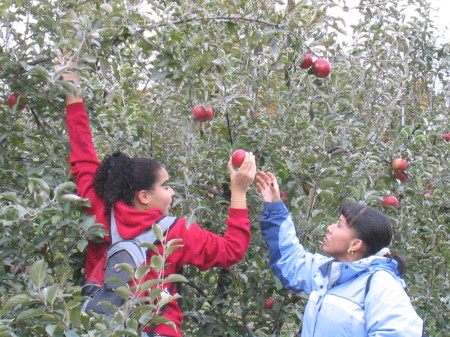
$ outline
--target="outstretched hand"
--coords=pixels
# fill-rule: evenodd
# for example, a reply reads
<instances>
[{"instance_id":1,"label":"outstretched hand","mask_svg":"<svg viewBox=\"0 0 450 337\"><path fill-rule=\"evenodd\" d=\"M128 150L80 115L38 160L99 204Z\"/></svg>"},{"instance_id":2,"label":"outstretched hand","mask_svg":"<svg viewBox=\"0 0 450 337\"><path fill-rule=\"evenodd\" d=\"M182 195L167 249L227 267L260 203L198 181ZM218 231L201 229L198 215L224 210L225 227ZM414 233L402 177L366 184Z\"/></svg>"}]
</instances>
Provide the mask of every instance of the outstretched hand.
<instances>
[{"instance_id":1,"label":"outstretched hand","mask_svg":"<svg viewBox=\"0 0 450 337\"><path fill-rule=\"evenodd\" d=\"M256 186L261 195L263 201L268 202L275 202L281 200L279 186L276 178L273 174L269 172L259 171L256 177L257 181Z\"/></svg>"}]
</instances>

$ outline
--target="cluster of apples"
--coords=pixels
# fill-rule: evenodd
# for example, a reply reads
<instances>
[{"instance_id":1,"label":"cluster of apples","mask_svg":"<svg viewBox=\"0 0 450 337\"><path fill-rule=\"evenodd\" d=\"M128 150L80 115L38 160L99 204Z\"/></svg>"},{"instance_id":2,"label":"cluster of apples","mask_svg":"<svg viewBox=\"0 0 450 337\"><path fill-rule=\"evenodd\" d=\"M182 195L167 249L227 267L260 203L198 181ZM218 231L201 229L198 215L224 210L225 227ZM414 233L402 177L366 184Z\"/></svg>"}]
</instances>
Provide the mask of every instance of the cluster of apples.
<instances>
[{"instance_id":1,"label":"cluster of apples","mask_svg":"<svg viewBox=\"0 0 450 337\"><path fill-rule=\"evenodd\" d=\"M303 56L300 64L300 68L303 69L309 69L307 74L312 74L316 76L316 77L323 78L327 77L331 72L331 65L329 61L325 59L321 58L314 61L310 52L306 52Z\"/></svg>"},{"instance_id":2,"label":"cluster of apples","mask_svg":"<svg viewBox=\"0 0 450 337\"><path fill-rule=\"evenodd\" d=\"M394 172L393 173L393 177L398 180L402 182L406 181L408 178L405 171L408 166L408 163L406 159L402 158L395 158L391 163L392 168ZM388 195L382 200L382 204L384 207L391 206L392 206L399 209L400 205L399 200L393 195Z\"/></svg>"},{"instance_id":3,"label":"cluster of apples","mask_svg":"<svg viewBox=\"0 0 450 337\"><path fill-rule=\"evenodd\" d=\"M213 118L214 114L214 111L212 107L211 106L207 106L206 109L204 106L198 105L193 108L193 115L195 119L201 122L204 122L209 121Z\"/></svg>"}]
</instances>

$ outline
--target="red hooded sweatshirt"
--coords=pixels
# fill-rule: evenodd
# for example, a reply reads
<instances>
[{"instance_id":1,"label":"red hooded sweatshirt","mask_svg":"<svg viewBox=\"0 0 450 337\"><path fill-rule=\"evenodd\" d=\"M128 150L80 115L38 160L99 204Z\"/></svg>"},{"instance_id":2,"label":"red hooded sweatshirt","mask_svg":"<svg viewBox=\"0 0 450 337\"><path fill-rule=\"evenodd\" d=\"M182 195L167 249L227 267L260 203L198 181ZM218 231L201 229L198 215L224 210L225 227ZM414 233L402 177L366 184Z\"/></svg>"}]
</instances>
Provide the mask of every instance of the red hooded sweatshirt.
<instances>
[{"instance_id":1,"label":"red hooded sweatshirt","mask_svg":"<svg viewBox=\"0 0 450 337\"><path fill-rule=\"evenodd\" d=\"M228 218L226 222L227 228L223 237L203 229L195 222L186 227L186 218L181 218L172 226L167 235L167 240L182 239L180 243L181 247L169 254L165 262L167 266L164 271L163 278L174 273L179 273L185 264L197 266L202 271L216 266L227 268L242 260L250 242L250 222L247 209L230 209ZM66 107L67 115L67 121L71 150L69 159L71 166L71 172L75 177L78 195L91 200L91 207L87 209L87 213L96 216L96 222L103 224L108 233L110 229L109 218L105 215L106 206L102 199L97 196L93 188L93 180L95 172L100 164L93 143L89 125L89 120L83 102L70 104ZM150 228L163 215L159 209L152 209L144 211L137 210L122 202L116 202L114 206L115 217L119 234L125 239L133 238ZM90 242L87 248L85 266L87 281L92 281L102 284L104 268L106 259L105 252L109 245L110 241L109 236L104 238L106 242L98 243ZM156 328L155 333L175 337L181 337L181 323L183 316L181 309L177 301L172 301L167 306L163 315L176 324L175 329L168 325L161 325ZM157 278L156 271L151 269L143 281ZM148 261L155 252L149 250ZM162 244L157 245L162 255L163 249ZM170 289L170 284L164 284L165 289ZM177 290L172 290L173 295Z\"/></svg>"}]
</instances>

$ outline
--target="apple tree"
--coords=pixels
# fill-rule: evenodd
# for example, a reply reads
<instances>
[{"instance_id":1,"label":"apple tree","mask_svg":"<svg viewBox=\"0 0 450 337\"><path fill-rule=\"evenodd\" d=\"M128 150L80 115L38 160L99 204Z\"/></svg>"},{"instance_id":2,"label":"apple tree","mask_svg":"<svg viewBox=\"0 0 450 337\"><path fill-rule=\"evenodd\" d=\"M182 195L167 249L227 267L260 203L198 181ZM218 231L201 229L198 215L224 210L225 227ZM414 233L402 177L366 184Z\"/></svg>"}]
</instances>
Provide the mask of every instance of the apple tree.
<instances>
[{"instance_id":1,"label":"apple tree","mask_svg":"<svg viewBox=\"0 0 450 337\"><path fill-rule=\"evenodd\" d=\"M1 255L0 336L138 336L139 322L161 319L148 313L137 317L125 308L113 317L82 315L83 253L88 240L97 240L105 233L95 219L82 212L88 201L77 197L69 172L67 135L64 118L64 94L74 89L59 76L66 69L54 61L56 56L70 52L79 64L83 93L90 116L94 141L100 157L118 150L134 155L154 157L168 168L177 192L173 212L218 234L223 233L229 198L226 163L236 148L254 152L260 169L272 171L279 178L284 198L295 220L298 235L310 251L319 251L325 228L339 216L338 210L342 200L351 199L381 209L384 196L395 195L400 206L383 208L395 227L392 248L404 254L409 264L405 279L412 302L425 323L429 336L444 336L448 322L448 305L449 143L443 136L449 133L449 80L450 44L438 41L432 18L432 6L425 0L348 1L338 0L256 1L232 0L62 1L6 0L1 4L0 83L4 104L0 105L0 219ZM257 223L261 214L261 199L253 188L249 197L253 239L245 260L228 270L217 268L203 272L186 265L181 294L185 316L184 336L297 336L307 298L284 290L268 266L268 254ZM314 60L325 59L331 64L331 74L301 68L307 52ZM391 162L394 158L405 158L409 164L401 179L394 178ZM192 117L195 106L212 106L214 113L202 122ZM19 93L18 100L10 104L13 93ZM351 26L345 18L357 18Z\"/></svg>"}]
</instances>

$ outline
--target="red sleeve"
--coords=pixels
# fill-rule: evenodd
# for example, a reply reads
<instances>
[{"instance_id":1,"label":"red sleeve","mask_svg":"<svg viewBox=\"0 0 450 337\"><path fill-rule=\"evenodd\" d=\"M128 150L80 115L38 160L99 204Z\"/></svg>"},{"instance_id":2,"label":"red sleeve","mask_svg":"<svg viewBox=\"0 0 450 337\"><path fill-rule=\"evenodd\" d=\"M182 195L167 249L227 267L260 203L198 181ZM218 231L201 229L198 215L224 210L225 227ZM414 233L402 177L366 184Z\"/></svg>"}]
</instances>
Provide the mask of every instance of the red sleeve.
<instances>
[{"instance_id":1,"label":"red sleeve","mask_svg":"<svg viewBox=\"0 0 450 337\"><path fill-rule=\"evenodd\" d=\"M197 266L201 271L214 267L218 267L228 268L242 260L249 246L251 236L250 231L250 222L247 209L230 209L228 218L226 222L227 226L225 234L221 236L201 228L197 223L193 223L187 228L185 221L180 224L181 237L184 241L180 244L184 245L182 252L180 252L183 256L181 259L182 264L188 263Z\"/></svg>"},{"instance_id":2,"label":"red sleeve","mask_svg":"<svg viewBox=\"0 0 450 337\"><path fill-rule=\"evenodd\" d=\"M98 206L103 205L103 201L96 196L93 187L93 181L95 172L100 163L95 150L89 125L89 118L85 109L84 103L78 102L66 106L66 119L70 143L70 152L69 161L71 165L71 174L75 176L75 180L77 187L77 191L78 195L84 198L90 198L92 209L88 211L91 215L95 213L94 209L100 208Z\"/></svg>"}]
</instances>

